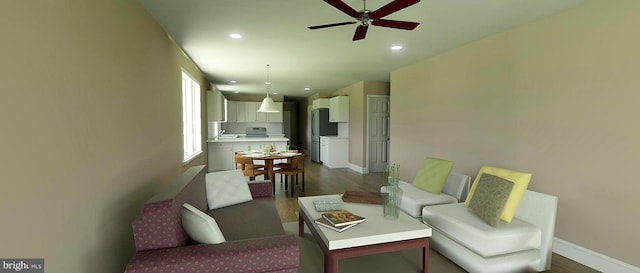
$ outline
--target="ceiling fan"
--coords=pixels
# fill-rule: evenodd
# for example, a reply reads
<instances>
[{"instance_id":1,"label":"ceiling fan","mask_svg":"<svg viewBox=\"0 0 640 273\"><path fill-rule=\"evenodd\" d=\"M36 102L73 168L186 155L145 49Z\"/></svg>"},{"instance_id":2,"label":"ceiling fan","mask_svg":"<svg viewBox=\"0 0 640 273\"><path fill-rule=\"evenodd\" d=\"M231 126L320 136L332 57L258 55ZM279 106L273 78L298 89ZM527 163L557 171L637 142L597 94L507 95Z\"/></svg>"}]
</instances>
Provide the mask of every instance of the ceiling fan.
<instances>
[{"instance_id":1,"label":"ceiling fan","mask_svg":"<svg viewBox=\"0 0 640 273\"><path fill-rule=\"evenodd\" d=\"M313 26L307 27L310 29L318 29L360 23L356 29L352 40L355 41L364 39L366 35L369 25L408 30L414 30L420 23L416 22L412 22L392 20L382 19L383 17L417 3L421 0L394 0L386 5L374 11L366 10L366 0L364 0L364 9L361 11L357 11L352 8L341 0L324 0L324 1L348 15L357 20L358 21L352 21Z\"/></svg>"}]
</instances>

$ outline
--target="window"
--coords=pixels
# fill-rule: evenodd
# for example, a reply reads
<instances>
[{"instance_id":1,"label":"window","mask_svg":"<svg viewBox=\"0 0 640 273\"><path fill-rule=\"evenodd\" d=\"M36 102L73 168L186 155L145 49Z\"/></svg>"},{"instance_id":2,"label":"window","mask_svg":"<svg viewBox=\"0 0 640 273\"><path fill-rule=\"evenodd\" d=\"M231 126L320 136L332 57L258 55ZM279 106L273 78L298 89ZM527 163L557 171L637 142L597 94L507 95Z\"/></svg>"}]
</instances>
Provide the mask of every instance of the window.
<instances>
[{"instance_id":1,"label":"window","mask_svg":"<svg viewBox=\"0 0 640 273\"><path fill-rule=\"evenodd\" d=\"M191 76L184 71L182 71L182 82L183 114L183 163L187 163L198 155L202 153L201 114L201 101L200 86L198 82L194 80Z\"/></svg>"}]
</instances>

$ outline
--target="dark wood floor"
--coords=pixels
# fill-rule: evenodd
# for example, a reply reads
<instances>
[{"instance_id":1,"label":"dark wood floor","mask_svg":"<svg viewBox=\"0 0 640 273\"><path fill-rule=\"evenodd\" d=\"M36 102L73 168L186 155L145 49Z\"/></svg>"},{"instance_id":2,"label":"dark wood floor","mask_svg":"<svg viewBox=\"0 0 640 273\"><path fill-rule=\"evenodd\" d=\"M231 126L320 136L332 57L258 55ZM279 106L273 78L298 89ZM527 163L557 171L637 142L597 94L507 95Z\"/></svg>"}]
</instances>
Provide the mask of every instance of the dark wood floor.
<instances>
[{"instance_id":1,"label":"dark wood floor","mask_svg":"<svg viewBox=\"0 0 640 273\"><path fill-rule=\"evenodd\" d=\"M331 169L319 164L308 161L305 164L305 194L301 193L301 183L298 184L294 190L294 198L290 197L289 192L284 190L284 185L280 183L280 176L276 177L276 194L275 199L277 208L281 218L282 222L290 222L297 221L298 217L298 211L297 196L311 196L342 193L347 190L368 191L378 191L383 181L381 173L363 174L358 173L349 169ZM552 265L551 270L544 272L553 273L591 273L600 272L554 253L552 259Z\"/></svg>"}]
</instances>

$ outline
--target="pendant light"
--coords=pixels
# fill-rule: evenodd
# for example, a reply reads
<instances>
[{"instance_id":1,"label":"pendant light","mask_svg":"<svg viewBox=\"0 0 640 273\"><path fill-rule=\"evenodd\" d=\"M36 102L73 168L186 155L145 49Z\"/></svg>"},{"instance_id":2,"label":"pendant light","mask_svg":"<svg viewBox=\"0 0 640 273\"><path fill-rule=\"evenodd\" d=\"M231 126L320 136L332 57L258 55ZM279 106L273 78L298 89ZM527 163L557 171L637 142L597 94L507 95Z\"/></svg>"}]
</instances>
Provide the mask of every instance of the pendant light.
<instances>
[{"instance_id":1,"label":"pendant light","mask_svg":"<svg viewBox=\"0 0 640 273\"><path fill-rule=\"evenodd\" d=\"M271 83L269 79L269 64L267 64L267 83L266 81L267 89L267 94L265 98L263 100L260 107L257 111L258 112L280 112L277 108L272 98L269 97L269 92Z\"/></svg>"}]
</instances>

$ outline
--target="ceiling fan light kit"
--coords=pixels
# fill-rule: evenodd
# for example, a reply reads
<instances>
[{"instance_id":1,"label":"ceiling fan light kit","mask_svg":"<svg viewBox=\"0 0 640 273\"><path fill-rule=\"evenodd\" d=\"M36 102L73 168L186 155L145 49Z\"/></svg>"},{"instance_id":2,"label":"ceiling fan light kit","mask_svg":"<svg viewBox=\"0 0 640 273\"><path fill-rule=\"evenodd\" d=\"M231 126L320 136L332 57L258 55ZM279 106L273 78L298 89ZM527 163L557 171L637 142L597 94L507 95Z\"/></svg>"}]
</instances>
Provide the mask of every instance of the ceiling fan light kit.
<instances>
[{"instance_id":1,"label":"ceiling fan light kit","mask_svg":"<svg viewBox=\"0 0 640 273\"><path fill-rule=\"evenodd\" d=\"M313 26L307 27L310 29L319 29L346 25L360 23L356 29L352 40L355 41L365 39L369 25L406 30L413 30L421 23L404 21L381 19L384 17L405 8L420 2L420 0L394 0L386 5L374 11L370 11L366 9L366 0L364 0L365 5L363 10L358 12L345 3L341 0L324 0L324 1L346 14L357 20L358 21L352 21L329 24Z\"/></svg>"}]
</instances>

